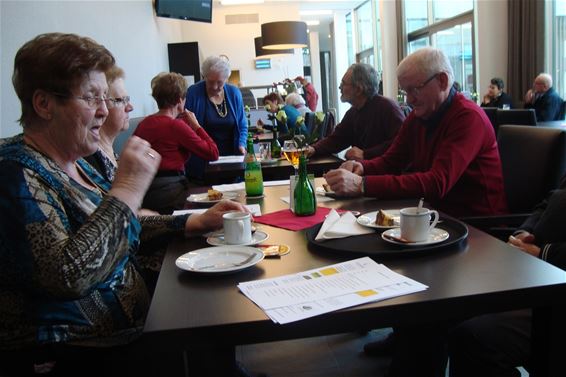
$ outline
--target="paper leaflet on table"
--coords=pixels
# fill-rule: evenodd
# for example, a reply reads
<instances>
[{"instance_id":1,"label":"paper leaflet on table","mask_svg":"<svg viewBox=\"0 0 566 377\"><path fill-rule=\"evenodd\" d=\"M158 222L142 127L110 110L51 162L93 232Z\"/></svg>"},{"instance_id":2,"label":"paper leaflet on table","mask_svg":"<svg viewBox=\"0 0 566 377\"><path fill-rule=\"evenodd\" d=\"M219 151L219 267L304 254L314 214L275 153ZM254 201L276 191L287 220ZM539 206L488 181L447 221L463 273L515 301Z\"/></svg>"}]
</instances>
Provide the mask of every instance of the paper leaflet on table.
<instances>
[{"instance_id":1,"label":"paper leaflet on table","mask_svg":"<svg viewBox=\"0 0 566 377\"><path fill-rule=\"evenodd\" d=\"M397 273L367 257L358 259L280 277L241 283L237 286L246 296L267 313L271 319L279 323L287 323L348 307L425 290L427 286Z\"/></svg>"}]
</instances>

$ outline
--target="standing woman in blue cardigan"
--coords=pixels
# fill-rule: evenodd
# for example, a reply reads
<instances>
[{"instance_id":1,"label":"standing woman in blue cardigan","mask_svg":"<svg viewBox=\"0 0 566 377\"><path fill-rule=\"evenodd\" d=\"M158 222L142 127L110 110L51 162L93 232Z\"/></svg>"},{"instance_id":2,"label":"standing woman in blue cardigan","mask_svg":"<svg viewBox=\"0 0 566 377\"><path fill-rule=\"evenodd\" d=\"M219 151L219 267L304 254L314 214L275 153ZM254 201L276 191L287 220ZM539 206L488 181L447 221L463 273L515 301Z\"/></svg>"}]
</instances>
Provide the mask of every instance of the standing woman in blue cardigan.
<instances>
[{"instance_id":1,"label":"standing woman in blue cardigan","mask_svg":"<svg viewBox=\"0 0 566 377\"><path fill-rule=\"evenodd\" d=\"M240 90L235 86L231 85L226 82L232 72L229 63L224 57L210 56L204 60L201 66L201 71L204 79L188 88L185 108L194 113L198 121L215 142L218 148L220 156L245 154L246 150L247 131L248 127L245 115L243 102ZM206 162L193 155L187 164L187 174L191 177L202 179Z\"/></svg>"}]
</instances>

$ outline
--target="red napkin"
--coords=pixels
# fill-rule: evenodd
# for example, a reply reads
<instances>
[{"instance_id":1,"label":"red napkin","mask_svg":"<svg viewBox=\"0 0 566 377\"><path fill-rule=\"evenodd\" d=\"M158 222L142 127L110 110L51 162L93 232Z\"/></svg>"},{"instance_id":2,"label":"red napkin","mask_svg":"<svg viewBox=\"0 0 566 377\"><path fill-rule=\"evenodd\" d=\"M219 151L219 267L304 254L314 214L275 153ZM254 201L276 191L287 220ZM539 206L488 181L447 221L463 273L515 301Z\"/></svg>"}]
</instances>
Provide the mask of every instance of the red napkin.
<instances>
[{"instance_id":1,"label":"red napkin","mask_svg":"<svg viewBox=\"0 0 566 377\"><path fill-rule=\"evenodd\" d=\"M282 210L263 215L258 217L254 217L255 222L273 226L295 231L309 228L319 223L323 222L327 214L330 212L331 208L317 207L315 214L308 216L296 216L291 210L287 209ZM339 213L345 211L341 210L337 210Z\"/></svg>"}]
</instances>

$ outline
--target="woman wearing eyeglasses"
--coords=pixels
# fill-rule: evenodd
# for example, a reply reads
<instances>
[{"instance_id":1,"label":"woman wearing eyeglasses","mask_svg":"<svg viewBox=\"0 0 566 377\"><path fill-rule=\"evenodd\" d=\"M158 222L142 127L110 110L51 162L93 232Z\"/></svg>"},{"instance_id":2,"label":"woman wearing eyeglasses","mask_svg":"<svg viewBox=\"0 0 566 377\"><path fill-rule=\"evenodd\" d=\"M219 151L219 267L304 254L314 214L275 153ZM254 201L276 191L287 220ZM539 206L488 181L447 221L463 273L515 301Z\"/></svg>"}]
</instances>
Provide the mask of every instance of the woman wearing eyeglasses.
<instances>
[{"instance_id":1,"label":"woman wearing eyeglasses","mask_svg":"<svg viewBox=\"0 0 566 377\"><path fill-rule=\"evenodd\" d=\"M145 140L134 136L125 144L112 185L82 158L94 153L99 147L101 128L109 114L105 72L114 66L114 57L105 47L90 39L71 34L50 33L40 35L23 45L16 53L12 81L22 107L21 122L23 133L0 141L0 375L26 376L41 372L59 376L130 375L156 375L160 373L143 370L145 357L135 356L137 339L141 334L151 298L135 259L140 250L150 251L147 242L159 236L162 245L165 237L197 235L221 227L223 213L230 210L245 211L243 205L230 201L221 202L201 215L167 216L139 219L138 210L161 161L159 153Z\"/></svg>"},{"instance_id":2,"label":"woman wearing eyeglasses","mask_svg":"<svg viewBox=\"0 0 566 377\"><path fill-rule=\"evenodd\" d=\"M177 73L160 73L151 80L152 94L158 105L159 111L145 118L137 127L134 134L148 141L156 151L160 153L162 158L159 170L146 195L143 202L143 207L164 214L171 214L174 210L184 208L189 189L187 179L185 175L185 163L193 154L205 161L217 160L219 155L218 149L214 141L200 125L193 113L185 109L186 94L188 85L184 77Z\"/></svg>"},{"instance_id":3,"label":"woman wearing eyeglasses","mask_svg":"<svg viewBox=\"0 0 566 377\"><path fill-rule=\"evenodd\" d=\"M133 110L133 106L130 102L130 98L127 94L124 81L125 75L124 71L116 66L112 66L105 74L108 87L108 98L106 102L108 109L108 116L100 129L100 141L98 150L93 154L85 158L98 172L111 183L114 179L115 172L117 168L117 156L113 148L114 141L119 134L127 130L129 126L129 113Z\"/></svg>"}]
</instances>

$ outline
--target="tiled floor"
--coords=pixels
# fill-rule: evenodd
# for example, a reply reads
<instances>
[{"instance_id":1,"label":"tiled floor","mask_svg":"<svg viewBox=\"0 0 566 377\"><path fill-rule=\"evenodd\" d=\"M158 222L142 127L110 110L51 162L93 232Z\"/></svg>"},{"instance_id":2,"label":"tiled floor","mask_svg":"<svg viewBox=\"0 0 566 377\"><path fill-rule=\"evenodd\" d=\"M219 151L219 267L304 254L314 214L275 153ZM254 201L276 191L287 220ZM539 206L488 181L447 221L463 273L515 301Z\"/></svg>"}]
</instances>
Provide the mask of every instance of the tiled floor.
<instances>
[{"instance_id":1,"label":"tiled floor","mask_svg":"<svg viewBox=\"0 0 566 377\"><path fill-rule=\"evenodd\" d=\"M252 374L264 373L271 377L375 377L384 376L389 362L389 358L368 357L363 354L363 345L370 341L379 339L385 336L390 330L374 330L364 335L352 333L321 337L242 346L237 347L237 357Z\"/></svg>"}]
</instances>

